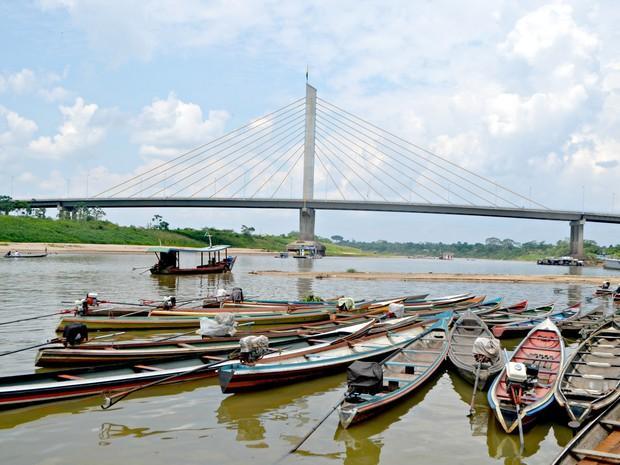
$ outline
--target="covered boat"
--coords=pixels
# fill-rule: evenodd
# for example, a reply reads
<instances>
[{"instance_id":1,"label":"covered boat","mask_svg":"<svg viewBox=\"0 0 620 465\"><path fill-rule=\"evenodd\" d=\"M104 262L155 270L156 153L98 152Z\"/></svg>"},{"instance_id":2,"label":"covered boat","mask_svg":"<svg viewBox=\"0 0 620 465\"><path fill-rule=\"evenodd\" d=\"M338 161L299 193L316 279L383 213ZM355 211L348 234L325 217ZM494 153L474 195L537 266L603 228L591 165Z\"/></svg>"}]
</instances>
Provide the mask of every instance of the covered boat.
<instances>
[{"instance_id":1,"label":"covered boat","mask_svg":"<svg viewBox=\"0 0 620 465\"><path fill-rule=\"evenodd\" d=\"M550 319L546 319L535 326L515 350L511 358L491 386L488 393L488 402L502 428L508 433L516 432L520 421L524 428L533 423L544 410L554 403L554 393L564 361L564 342L559 330Z\"/></svg>"},{"instance_id":2,"label":"covered boat","mask_svg":"<svg viewBox=\"0 0 620 465\"><path fill-rule=\"evenodd\" d=\"M471 384L475 383L476 376L478 376L478 387L483 390L503 368L505 361L500 345L481 318L471 311L467 311L462 314L455 323L449 333L450 347L448 353L448 357L461 376Z\"/></svg>"},{"instance_id":3,"label":"covered boat","mask_svg":"<svg viewBox=\"0 0 620 465\"><path fill-rule=\"evenodd\" d=\"M158 275L184 275L203 274L222 273L231 271L237 258L228 254L229 245L218 245L203 248L179 247L166 247L162 246L150 248L146 251L155 253L158 259L157 263L150 268L151 274ZM182 267L180 263L180 255L182 252L192 254L200 254L200 264L193 267Z\"/></svg>"},{"instance_id":4,"label":"covered boat","mask_svg":"<svg viewBox=\"0 0 620 465\"><path fill-rule=\"evenodd\" d=\"M620 331L620 327L616 321L609 321L584 340L569 359L561 373L556 392L556 398L559 405L565 408L572 423L571 426L576 427L588 418L615 402L620 396Z\"/></svg>"},{"instance_id":5,"label":"covered boat","mask_svg":"<svg viewBox=\"0 0 620 465\"><path fill-rule=\"evenodd\" d=\"M368 364L354 364L349 368L348 379L348 392L338 409L341 427L345 428L378 414L402 400L432 378L446 358L449 344L447 334L451 314L447 314L428 329L380 363Z\"/></svg>"}]
</instances>

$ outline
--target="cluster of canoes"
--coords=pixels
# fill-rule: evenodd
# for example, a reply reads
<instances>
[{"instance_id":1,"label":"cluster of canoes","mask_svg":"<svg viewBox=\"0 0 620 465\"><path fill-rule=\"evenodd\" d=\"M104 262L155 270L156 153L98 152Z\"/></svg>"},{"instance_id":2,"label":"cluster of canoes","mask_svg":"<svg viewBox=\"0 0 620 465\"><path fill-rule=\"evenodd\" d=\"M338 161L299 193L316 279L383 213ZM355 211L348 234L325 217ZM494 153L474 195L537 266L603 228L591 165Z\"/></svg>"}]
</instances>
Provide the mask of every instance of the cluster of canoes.
<instances>
[{"instance_id":1,"label":"cluster of canoes","mask_svg":"<svg viewBox=\"0 0 620 465\"><path fill-rule=\"evenodd\" d=\"M607 425L619 423L609 410L615 406L620 395L620 326L602 307L585 308L578 304L561 309L552 304L532 307L525 301L504 307L501 298L491 299L469 294L432 298L427 295L405 296L383 300L358 302L344 298L318 303L223 299L204 302L193 308L170 299L122 307L99 301L94 293L77 303L75 315L64 317L57 328L64 335L38 351L35 365L54 369L39 373L0 378L0 408L13 408L103 393L108 406L132 391L146 386L218 376L222 393L238 393L296 382L347 370L347 388L337 408L342 428L348 428L382 412L414 392L440 372L447 363L477 390L488 389L488 404L506 433L521 432L556 403L566 409L567 419L574 428L605 412ZM191 331L158 339L113 341L91 337L93 329L128 331L139 329L187 329ZM497 338L523 338L511 355L501 350ZM569 357L565 351L563 335L582 337L582 342Z\"/></svg>"}]
</instances>

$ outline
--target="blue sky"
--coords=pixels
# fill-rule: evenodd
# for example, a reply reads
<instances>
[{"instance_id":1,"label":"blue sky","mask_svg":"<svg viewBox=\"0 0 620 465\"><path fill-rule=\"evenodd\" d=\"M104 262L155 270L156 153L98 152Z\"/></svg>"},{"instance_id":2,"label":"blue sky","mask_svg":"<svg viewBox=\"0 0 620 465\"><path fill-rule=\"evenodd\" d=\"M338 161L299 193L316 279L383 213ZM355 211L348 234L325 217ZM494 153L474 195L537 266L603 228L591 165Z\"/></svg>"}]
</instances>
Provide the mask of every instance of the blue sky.
<instances>
[{"instance_id":1,"label":"blue sky","mask_svg":"<svg viewBox=\"0 0 620 465\"><path fill-rule=\"evenodd\" d=\"M16 197L75 196L96 193L194 146L204 143L304 95L306 64L320 96L450 160L553 208L620 212L619 164L620 44L618 28L620 9L615 2L468 2L467 9L452 1L379 3L359 1L326 2L190 1L109 1L45 0L33 2L4 2L0 7L0 154L2 190ZM568 236L568 225L546 222L398 214L319 212L316 233L326 236L337 234L358 239L476 241L492 236L553 241ZM250 223L260 232L282 233L297 229L297 214L288 211L180 210L159 211L174 226L238 228ZM146 224L155 210L109 211L108 218L121 223ZM617 226L586 225L586 236L604 243L620 243Z\"/></svg>"}]
</instances>

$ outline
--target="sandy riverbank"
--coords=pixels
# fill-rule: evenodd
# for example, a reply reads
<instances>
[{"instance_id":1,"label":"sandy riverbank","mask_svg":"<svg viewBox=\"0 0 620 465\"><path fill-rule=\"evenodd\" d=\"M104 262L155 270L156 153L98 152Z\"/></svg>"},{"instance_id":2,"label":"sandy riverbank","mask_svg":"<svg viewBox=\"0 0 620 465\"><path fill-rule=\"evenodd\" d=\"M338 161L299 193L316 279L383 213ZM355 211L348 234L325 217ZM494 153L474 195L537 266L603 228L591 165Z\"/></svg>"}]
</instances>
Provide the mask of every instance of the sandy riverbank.
<instances>
[{"instance_id":1,"label":"sandy riverbank","mask_svg":"<svg viewBox=\"0 0 620 465\"><path fill-rule=\"evenodd\" d=\"M16 250L22 252L34 253L43 252L47 249L48 253L53 254L100 253L123 254L131 254L146 253L149 248L154 246L130 245L108 244L57 243L5 243L0 243L0 254L4 254L10 250ZM275 253L259 249L229 248L229 253L233 255L264 254L271 254Z\"/></svg>"},{"instance_id":2,"label":"sandy riverbank","mask_svg":"<svg viewBox=\"0 0 620 465\"><path fill-rule=\"evenodd\" d=\"M569 284L586 284L599 285L604 281L616 282L620 280L619 276L547 275L512 275L482 274L442 273L401 273L379 272L292 272L272 270L274 271L255 271L250 273L255 275L270 276L301 277L317 279L342 279L375 280L422 281L449 281L472 282L497 282L520 283L546 283Z\"/></svg>"}]
</instances>

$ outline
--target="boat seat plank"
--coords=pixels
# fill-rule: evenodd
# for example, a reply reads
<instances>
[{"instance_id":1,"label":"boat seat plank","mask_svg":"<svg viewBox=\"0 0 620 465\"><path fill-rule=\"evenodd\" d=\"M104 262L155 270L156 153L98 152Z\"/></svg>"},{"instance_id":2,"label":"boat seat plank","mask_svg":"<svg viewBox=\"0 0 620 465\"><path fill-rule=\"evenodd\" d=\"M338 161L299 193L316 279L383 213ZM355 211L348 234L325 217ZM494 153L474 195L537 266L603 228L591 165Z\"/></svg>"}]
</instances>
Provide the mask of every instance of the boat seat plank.
<instances>
[{"instance_id":1,"label":"boat seat plank","mask_svg":"<svg viewBox=\"0 0 620 465\"><path fill-rule=\"evenodd\" d=\"M67 374L60 374L56 377L59 378L67 380L81 380L85 378L83 378L78 376Z\"/></svg>"},{"instance_id":2,"label":"boat seat plank","mask_svg":"<svg viewBox=\"0 0 620 465\"><path fill-rule=\"evenodd\" d=\"M551 347L549 348L545 347L529 346L523 345L525 346L521 346L521 349L526 349L535 350L546 351L561 352L561 349L559 348L555 348Z\"/></svg>"},{"instance_id":3,"label":"boat seat plank","mask_svg":"<svg viewBox=\"0 0 620 465\"><path fill-rule=\"evenodd\" d=\"M620 462L620 454L613 453L595 450L587 449L573 449L571 452L574 454L581 455L587 457L596 459L611 460L618 462Z\"/></svg>"},{"instance_id":4,"label":"boat seat plank","mask_svg":"<svg viewBox=\"0 0 620 465\"><path fill-rule=\"evenodd\" d=\"M616 428L620 427L620 421L614 420L600 420L600 424L601 423L605 425L612 426L615 428Z\"/></svg>"},{"instance_id":5,"label":"boat seat plank","mask_svg":"<svg viewBox=\"0 0 620 465\"><path fill-rule=\"evenodd\" d=\"M136 369L147 371L159 371L163 370L161 368L145 365L134 365L133 368Z\"/></svg>"},{"instance_id":6,"label":"boat seat plank","mask_svg":"<svg viewBox=\"0 0 620 465\"><path fill-rule=\"evenodd\" d=\"M193 349L197 348L196 347L190 344L184 343L179 343L176 345L183 348Z\"/></svg>"},{"instance_id":7,"label":"boat seat plank","mask_svg":"<svg viewBox=\"0 0 620 465\"><path fill-rule=\"evenodd\" d=\"M429 353L438 354L442 352L440 351L426 350L410 349L403 349L402 352L407 353Z\"/></svg>"},{"instance_id":8,"label":"boat seat plank","mask_svg":"<svg viewBox=\"0 0 620 465\"><path fill-rule=\"evenodd\" d=\"M216 361L222 361L227 360L227 358L210 355L202 355L201 358L205 360Z\"/></svg>"}]
</instances>

